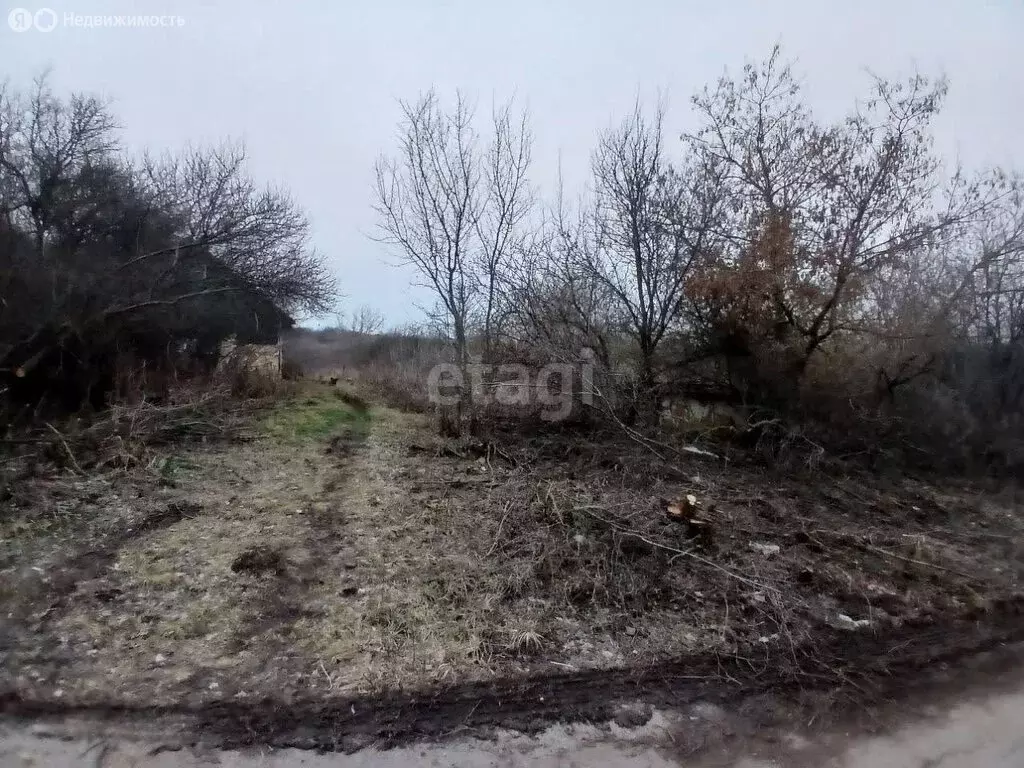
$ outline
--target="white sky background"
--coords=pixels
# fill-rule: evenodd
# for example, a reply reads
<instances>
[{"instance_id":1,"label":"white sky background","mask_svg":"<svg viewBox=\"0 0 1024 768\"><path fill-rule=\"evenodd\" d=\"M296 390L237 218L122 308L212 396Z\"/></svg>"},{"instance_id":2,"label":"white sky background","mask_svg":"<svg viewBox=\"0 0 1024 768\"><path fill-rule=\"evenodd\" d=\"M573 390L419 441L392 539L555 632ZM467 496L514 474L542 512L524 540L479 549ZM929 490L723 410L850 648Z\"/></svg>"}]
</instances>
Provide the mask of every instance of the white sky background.
<instances>
[{"instance_id":1,"label":"white sky background","mask_svg":"<svg viewBox=\"0 0 1024 768\"><path fill-rule=\"evenodd\" d=\"M667 95L669 147L681 132L693 127L688 97L728 69L736 72L748 58L761 59L779 41L804 77L809 102L825 116L841 115L868 86L867 68L880 75L947 74L951 91L937 134L942 151L972 167L994 164L1024 168L1024 0L778 0L774 1L604 0L415 0L272 2L265 0L211 2L156 0L46 0L56 14L173 14L186 20L182 28L57 28L51 32L13 32L4 21L14 5L36 10L44 5L34 0L6 1L0 23L0 75L19 88L48 66L57 91L86 90L110 97L128 148L176 149L188 142L216 142L229 137L246 141L255 177L287 186L312 219L314 242L338 276L345 309L366 303L381 309L393 324L419 318L415 303L430 300L422 289L410 288L410 271L396 267L388 249L368 237L375 231L372 190L374 157L394 148L399 98L411 99L434 85L446 99L459 87L478 98L482 118L492 102L513 95L530 110L536 139L533 176L543 195L553 195L559 156L569 185L584 184L595 134L626 113L637 94L652 103L659 93Z\"/></svg>"}]
</instances>

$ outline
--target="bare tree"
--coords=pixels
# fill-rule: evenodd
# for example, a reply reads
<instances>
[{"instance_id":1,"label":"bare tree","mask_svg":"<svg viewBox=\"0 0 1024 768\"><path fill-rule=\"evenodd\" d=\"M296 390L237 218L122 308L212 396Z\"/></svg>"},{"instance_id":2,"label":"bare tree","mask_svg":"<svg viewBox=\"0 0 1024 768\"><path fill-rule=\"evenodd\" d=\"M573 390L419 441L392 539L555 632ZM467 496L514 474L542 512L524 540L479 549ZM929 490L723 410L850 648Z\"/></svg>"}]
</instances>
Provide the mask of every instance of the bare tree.
<instances>
[{"instance_id":1,"label":"bare tree","mask_svg":"<svg viewBox=\"0 0 1024 768\"><path fill-rule=\"evenodd\" d=\"M34 79L32 90L24 94L12 93L6 85L0 92L0 191L3 195L2 212L12 226L20 226L29 231L37 254L42 257L47 236L54 225L62 197L66 196L75 176L90 165L108 159L118 148L115 133L117 125L106 104L94 96L74 94L66 102L56 98L49 87L47 73Z\"/></svg>"},{"instance_id":2,"label":"bare tree","mask_svg":"<svg viewBox=\"0 0 1024 768\"><path fill-rule=\"evenodd\" d=\"M355 333L363 335L376 334L383 328L384 322L384 317L381 312L368 305L364 304L351 313L351 317L348 323L348 329Z\"/></svg>"},{"instance_id":3,"label":"bare tree","mask_svg":"<svg viewBox=\"0 0 1024 768\"><path fill-rule=\"evenodd\" d=\"M328 309L334 298L334 283L324 268L323 261L309 245L309 222L287 192L273 187L260 188L246 172L246 150L241 144L226 143L215 147L186 149L181 155L147 159L145 168L157 205L172 212L180 227L171 248L178 257L186 253L209 252L221 266L243 283L246 289L261 294L287 311L319 313ZM135 255L125 266L133 266L145 260L164 255L166 248Z\"/></svg>"},{"instance_id":4,"label":"bare tree","mask_svg":"<svg viewBox=\"0 0 1024 768\"><path fill-rule=\"evenodd\" d=\"M1013 190L972 233L972 242L962 244L964 251L976 255L960 265L963 275L954 295L965 300L967 312L961 319L970 336L981 343L993 346L1024 341L1024 201L1018 179L1013 179Z\"/></svg>"},{"instance_id":5,"label":"bare tree","mask_svg":"<svg viewBox=\"0 0 1024 768\"><path fill-rule=\"evenodd\" d=\"M78 178L93 175L97 167L109 167L118 147L115 135L116 123L105 103L95 97L77 94L64 101L55 97L49 86L47 73L35 78L31 88L25 93L12 92L6 85L0 91L0 215L7 229L28 235L34 271L47 273L48 279L35 285L31 294L16 297L24 300L24 307L16 313L24 319L31 318L68 295L76 270L71 270L61 250L50 248L60 228L67 231L72 223L83 228L99 213L98 208L74 206ZM21 304L4 302L4 308L10 312Z\"/></svg>"},{"instance_id":6,"label":"bare tree","mask_svg":"<svg viewBox=\"0 0 1024 768\"><path fill-rule=\"evenodd\" d=\"M393 159L382 157L377 162L376 205L384 240L396 246L403 258L415 267L424 281L435 293L455 342L457 357L464 367L468 362L468 326L476 298L473 268L475 230L479 213L481 177L478 136L472 126L474 111L464 94L458 94L454 110L446 113L434 92L429 92L414 103L401 102L404 118L400 128L399 155Z\"/></svg>"},{"instance_id":7,"label":"bare tree","mask_svg":"<svg viewBox=\"0 0 1024 768\"><path fill-rule=\"evenodd\" d=\"M512 340L546 359L564 360L573 359L585 348L593 350L604 369L611 369L613 343L622 325L618 304L606 284L580 265L591 261L594 244L592 224L588 215L577 211L570 214L560 194L559 203L552 219L524 246L520 257L514 260L506 276L506 284L509 295L511 335Z\"/></svg>"},{"instance_id":8,"label":"bare tree","mask_svg":"<svg viewBox=\"0 0 1024 768\"><path fill-rule=\"evenodd\" d=\"M667 161L663 133L664 110L660 105L649 119L638 103L629 117L601 137L592 161L596 200L593 213L594 247L582 255L581 267L603 284L615 301L639 352L640 391L654 394L659 346L671 330L679 329L688 297L685 287L694 272L707 257L713 245L714 224L718 214L717 187L707 171L714 166L688 162L677 169Z\"/></svg>"},{"instance_id":9,"label":"bare tree","mask_svg":"<svg viewBox=\"0 0 1024 768\"><path fill-rule=\"evenodd\" d=\"M424 284L432 290L440 306L439 317L454 342L457 358L464 371L469 364L471 327L479 317L482 321L485 355L491 352L496 316L501 297L502 272L509 256L519 247L519 231L529 211L531 194L526 176L530 159L531 138L524 115L514 120L509 105L494 109L492 142L484 149L474 125L475 110L464 94L458 94L453 110L445 110L434 92L427 93L414 103L401 102L403 112L398 155L378 159L376 171L376 197L382 240L394 246L403 259L416 268ZM472 391L467 386L461 389L463 405L471 405Z\"/></svg>"},{"instance_id":10,"label":"bare tree","mask_svg":"<svg viewBox=\"0 0 1024 768\"><path fill-rule=\"evenodd\" d=\"M503 287L507 284L506 263L515 254L523 255L528 234L525 225L533 206L533 196L527 176L532 155L532 139L525 112L513 118L511 102L493 110L493 136L484 158L485 195L476 220L480 251L477 267L483 296L482 327L484 359L491 359L499 312L507 314L507 296L502 295Z\"/></svg>"}]
</instances>

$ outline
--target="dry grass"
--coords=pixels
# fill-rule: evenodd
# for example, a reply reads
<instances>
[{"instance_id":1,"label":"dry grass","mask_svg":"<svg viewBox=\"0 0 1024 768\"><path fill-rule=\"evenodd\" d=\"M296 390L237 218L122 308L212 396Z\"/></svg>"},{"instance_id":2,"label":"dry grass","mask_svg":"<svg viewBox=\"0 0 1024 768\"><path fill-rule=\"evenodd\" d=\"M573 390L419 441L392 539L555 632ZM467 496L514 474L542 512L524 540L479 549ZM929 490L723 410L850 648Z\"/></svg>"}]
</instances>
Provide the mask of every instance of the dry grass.
<instances>
[{"instance_id":1,"label":"dry grass","mask_svg":"<svg viewBox=\"0 0 1024 768\"><path fill-rule=\"evenodd\" d=\"M1021 577L1020 526L1012 500L955 488L939 489L906 480L884 484L876 478L775 475L694 458L688 467L661 465L633 441L581 433L490 442L439 440L427 416L366 406L346 390L310 384L259 417L253 442L162 456L159 502L143 491L118 514L120 521L146 519L138 508L188 501L189 512L116 541L107 563L78 580L44 619L26 619L24 640L9 664L29 686L59 688L70 696L103 690L127 701L371 692L558 669L609 668L701 651L735 654L799 644L844 615L880 627L925 615L984 607L990 596L1018 589ZM40 562L44 571L59 568L60 552L45 550L55 532L41 531L8 557L20 573ZM712 533L694 538L687 526L668 518L663 500L696 495ZM62 637L63 662L39 656L37 637ZM101 551L116 526L113 520L86 538ZM82 516L72 508L59 530L82 533ZM119 489L106 488L93 502L100 508ZM763 554L759 545L777 545L775 554Z\"/></svg>"},{"instance_id":2,"label":"dry grass","mask_svg":"<svg viewBox=\"0 0 1024 768\"><path fill-rule=\"evenodd\" d=\"M104 412L83 418L75 417L60 423L45 423L19 432L3 441L7 451L0 455L0 488L20 473L30 472L43 461L82 477L109 470L120 470L148 465L156 459L160 448L194 442L235 439L242 435L252 420L252 412L266 402L236 399L227 385L215 385L189 386L172 391L165 402L117 402Z\"/></svg>"}]
</instances>

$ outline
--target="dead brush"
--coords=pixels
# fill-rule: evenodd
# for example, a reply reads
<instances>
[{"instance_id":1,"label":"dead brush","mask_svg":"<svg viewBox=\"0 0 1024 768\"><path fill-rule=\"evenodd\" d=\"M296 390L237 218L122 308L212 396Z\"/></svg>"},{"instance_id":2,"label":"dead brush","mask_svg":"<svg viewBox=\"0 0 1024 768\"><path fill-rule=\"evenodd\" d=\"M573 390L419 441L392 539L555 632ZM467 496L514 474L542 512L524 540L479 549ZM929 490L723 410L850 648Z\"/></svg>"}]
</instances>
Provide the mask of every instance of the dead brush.
<instances>
[{"instance_id":1,"label":"dead brush","mask_svg":"<svg viewBox=\"0 0 1024 768\"><path fill-rule=\"evenodd\" d=\"M759 563L744 552L738 561L729 516L712 515L710 507L700 521L719 530L727 557L723 557L714 531L699 531L670 517L654 488L677 488L681 478L696 491L707 487L707 481L659 466L640 445L620 439L590 445L576 436L571 440L548 440L538 452L509 447L519 460L507 473L503 484L489 493L489 537L480 547L505 600L528 605L543 605L556 615L576 615L597 611L622 617L648 611L699 612L705 609L687 599L696 590L703 591L709 606L712 594L751 593L770 599L776 597L775 572L762 574L750 567ZM539 624L547 635L547 622Z\"/></svg>"},{"instance_id":2,"label":"dead brush","mask_svg":"<svg viewBox=\"0 0 1024 768\"><path fill-rule=\"evenodd\" d=\"M762 460L771 465L795 469L802 468L813 471L829 460L824 448L808 436L807 429L800 425L785 422L779 417L770 417L751 422L744 433L735 438L741 443L751 444L755 454L760 456Z\"/></svg>"},{"instance_id":3,"label":"dead brush","mask_svg":"<svg viewBox=\"0 0 1024 768\"><path fill-rule=\"evenodd\" d=\"M228 388L233 397L245 399L261 399L275 396L285 393L289 388L289 382L285 381L278 370L269 366L266 361L258 357L259 352L245 350L238 348L227 358L221 361L214 376L214 383Z\"/></svg>"},{"instance_id":4,"label":"dead brush","mask_svg":"<svg viewBox=\"0 0 1024 768\"><path fill-rule=\"evenodd\" d=\"M138 402L134 403L118 402L88 420L73 419L63 423L49 423L34 429L21 440L39 455L80 475L91 470L126 469L148 463L155 447L183 441L239 438L254 404L235 399L225 386L184 388L173 391L167 403Z\"/></svg>"},{"instance_id":5,"label":"dead brush","mask_svg":"<svg viewBox=\"0 0 1024 768\"><path fill-rule=\"evenodd\" d=\"M603 522L591 493L580 484L565 480L547 480L518 471L506 487L510 495L501 501L503 513L498 516L487 555L502 581L506 598L554 600L558 604L580 608L593 605L619 609L643 607L659 601L662 590L662 577L672 552L622 534L614 525ZM647 504L630 495L639 508ZM532 643L527 637L519 642Z\"/></svg>"},{"instance_id":6,"label":"dead brush","mask_svg":"<svg viewBox=\"0 0 1024 768\"><path fill-rule=\"evenodd\" d=\"M390 407L404 412L417 413L427 412L431 407L426 384L429 368L418 366L411 362L401 363L381 363L368 364L354 372L354 376L358 382L361 390Z\"/></svg>"}]
</instances>

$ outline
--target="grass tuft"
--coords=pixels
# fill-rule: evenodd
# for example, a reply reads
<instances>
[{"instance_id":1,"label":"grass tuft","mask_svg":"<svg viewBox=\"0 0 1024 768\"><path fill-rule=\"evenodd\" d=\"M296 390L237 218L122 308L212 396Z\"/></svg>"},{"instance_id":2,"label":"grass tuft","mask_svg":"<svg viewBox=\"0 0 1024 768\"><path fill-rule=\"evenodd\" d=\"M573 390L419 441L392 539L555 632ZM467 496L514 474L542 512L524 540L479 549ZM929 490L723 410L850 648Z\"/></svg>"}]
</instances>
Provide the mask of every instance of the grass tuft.
<instances>
[{"instance_id":1,"label":"grass tuft","mask_svg":"<svg viewBox=\"0 0 1024 768\"><path fill-rule=\"evenodd\" d=\"M369 430L370 414L360 403L331 390L320 389L300 394L278 404L265 420L265 430L272 437L280 441L299 442L326 437L343 430L359 435L364 434Z\"/></svg>"}]
</instances>

